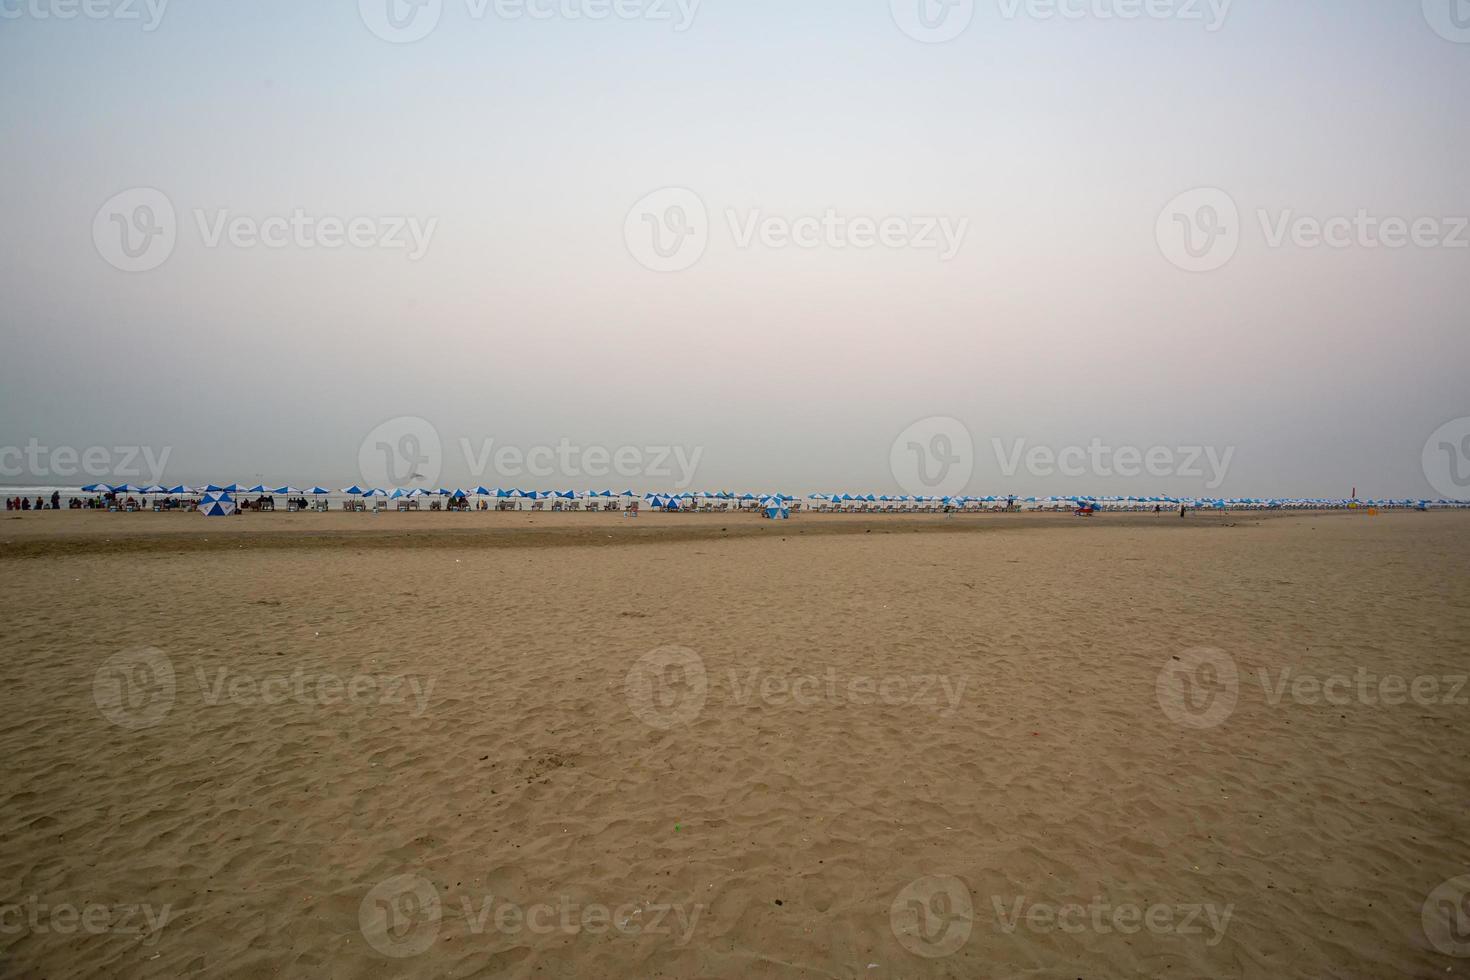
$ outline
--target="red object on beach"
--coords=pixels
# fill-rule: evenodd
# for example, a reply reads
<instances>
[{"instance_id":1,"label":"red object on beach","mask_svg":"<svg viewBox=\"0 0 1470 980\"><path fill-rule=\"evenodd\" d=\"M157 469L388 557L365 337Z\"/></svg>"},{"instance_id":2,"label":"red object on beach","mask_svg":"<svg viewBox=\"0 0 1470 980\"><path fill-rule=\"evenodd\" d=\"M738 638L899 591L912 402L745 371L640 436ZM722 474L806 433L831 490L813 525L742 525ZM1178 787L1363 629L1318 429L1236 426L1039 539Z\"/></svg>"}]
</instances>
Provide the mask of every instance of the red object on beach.
<instances>
[{"instance_id":1,"label":"red object on beach","mask_svg":"<svg viewBox=\"0 0 1470 980\"><path fill-rule=\"evenodd\" d=\"M1091 505L1081 505L1074 512L1074 516L1087 517L1091 517L1095 512L1095 508Z\"/></svg>"}]
</instances>

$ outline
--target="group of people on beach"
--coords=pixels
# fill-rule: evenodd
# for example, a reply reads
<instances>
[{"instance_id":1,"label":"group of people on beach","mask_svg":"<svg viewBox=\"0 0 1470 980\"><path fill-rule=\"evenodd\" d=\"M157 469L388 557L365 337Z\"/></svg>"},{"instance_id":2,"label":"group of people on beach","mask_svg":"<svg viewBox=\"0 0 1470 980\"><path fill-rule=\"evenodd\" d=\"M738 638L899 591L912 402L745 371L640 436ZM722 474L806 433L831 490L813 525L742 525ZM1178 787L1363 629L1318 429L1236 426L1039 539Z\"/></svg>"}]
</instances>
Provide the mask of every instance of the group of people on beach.
<instances>
[{"instance_id":1,"label":"group of people on beach","mask_svg":"<svg viewBox=\"0 0 1470 980\"><path fill-rule=\"evenodd\" d=\"M33 506L29 497L21 496L6 499L5 510L10 511L44 510L48 509L57 510L61 509L59 491L53 491L48 504L44 496L37 495ZM79 505L76 499L72 498L69 506L75 510Z\"/></svg>"},{"instance_id":2,"label":"group of people on beach","mask_svg":"<svg viewBox=\"0 0 1470 980\"><path fill-rule=\"evenodd\" d=\"M112 492L84 498L69 497L64 509L72 510L85 509L106 510L113 507L124 509L147 510L150 506L148 498L136 498L131 495L122 498ZM34 501L28 496L7 497L5 501L5 511L59 510L63 508L60 491L53 491L49 499L41 495L35 496ZM192 509L193 503L164 498L158 502L166 509Z\"/></svg>"}]
</instances>

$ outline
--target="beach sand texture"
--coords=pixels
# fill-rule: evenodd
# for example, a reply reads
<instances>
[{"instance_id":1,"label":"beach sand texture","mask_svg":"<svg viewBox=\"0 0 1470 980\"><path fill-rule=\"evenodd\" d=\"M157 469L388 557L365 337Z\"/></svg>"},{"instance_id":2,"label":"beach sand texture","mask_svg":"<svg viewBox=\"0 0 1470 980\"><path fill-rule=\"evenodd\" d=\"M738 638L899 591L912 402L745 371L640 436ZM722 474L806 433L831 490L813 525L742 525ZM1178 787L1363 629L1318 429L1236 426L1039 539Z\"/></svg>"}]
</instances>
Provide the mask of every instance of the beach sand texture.
<instances>
[{"instance_id":1,"label":"beach sand texture","mask_svg":"<svg viewBox=\"0 0 1470 980\"><path fill-rule=\"evenodd\" d=\"M246 515L236 519L61 512L0 523L0 628L7 671L0 706L0 967L4 976L473 977L1446 977L1470 970L1423 921L1434 890L1470 869L1470 690L1453 685L1470 670L1470 523L1460 514L1166 516L803 517L783 525L726 515ZM1420 683L1418 697L1361 697L1358 671ZM1353 680L1344 704L1313 697L1303 678ZM55 919L57 906L99 907L92 931ZM1113 911L1156 908L1155 926L1125 930ZM1089 907L1083 918L1046 919L1069 902Z\"/></svg>"}]
</instances>

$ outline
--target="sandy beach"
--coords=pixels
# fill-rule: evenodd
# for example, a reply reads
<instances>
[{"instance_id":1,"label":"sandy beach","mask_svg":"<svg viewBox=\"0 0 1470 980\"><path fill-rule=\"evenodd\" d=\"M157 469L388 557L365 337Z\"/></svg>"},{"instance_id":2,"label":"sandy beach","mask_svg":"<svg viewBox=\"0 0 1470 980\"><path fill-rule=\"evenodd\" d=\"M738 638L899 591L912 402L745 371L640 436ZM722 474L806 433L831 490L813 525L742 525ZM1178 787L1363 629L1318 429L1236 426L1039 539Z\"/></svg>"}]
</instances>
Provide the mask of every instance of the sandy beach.
<instances>
[{"instance_id":1,"label":"sandy beach","mask_svg":"<svg viewBox=\"0 0 1470 980\"><path fill-rule=\"evenodd\" d=\"M0 523L0 620L9 671L0 694L0 972L7 976L472 977L1440 977L1465 973L1470 945L1446 917L1470 868L1469 520L1457 513L1150 515L804 516L784 524L733 515L439 514L240 515L37 513Z\"/></svg>"}]
</instances>

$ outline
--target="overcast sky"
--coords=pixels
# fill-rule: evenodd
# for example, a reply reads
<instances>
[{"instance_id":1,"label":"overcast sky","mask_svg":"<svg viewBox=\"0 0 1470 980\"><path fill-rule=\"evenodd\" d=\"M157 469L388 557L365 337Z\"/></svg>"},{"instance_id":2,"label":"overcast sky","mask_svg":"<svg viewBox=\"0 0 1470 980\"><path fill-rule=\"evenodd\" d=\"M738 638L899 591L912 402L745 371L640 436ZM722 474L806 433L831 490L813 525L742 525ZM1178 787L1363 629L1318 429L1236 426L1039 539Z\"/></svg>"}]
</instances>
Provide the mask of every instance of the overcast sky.
<instances>
[{"instance_id":1,"label":"overcast sky","mask_svg":"<svg viewBox=\"0 0 1470 980\"><path fill-rule=\"evenodd\" d=\"M1177 493L1223 495L1470 495L1470 125L1470 5L1456 0L1256 0L974 0L714 0L259 0L0 0L0 415L1 483L69 483L67 447L127 471L126 447L147 447L167 482L405 483L999 493Z\"/></svg>"}]
</instances>

